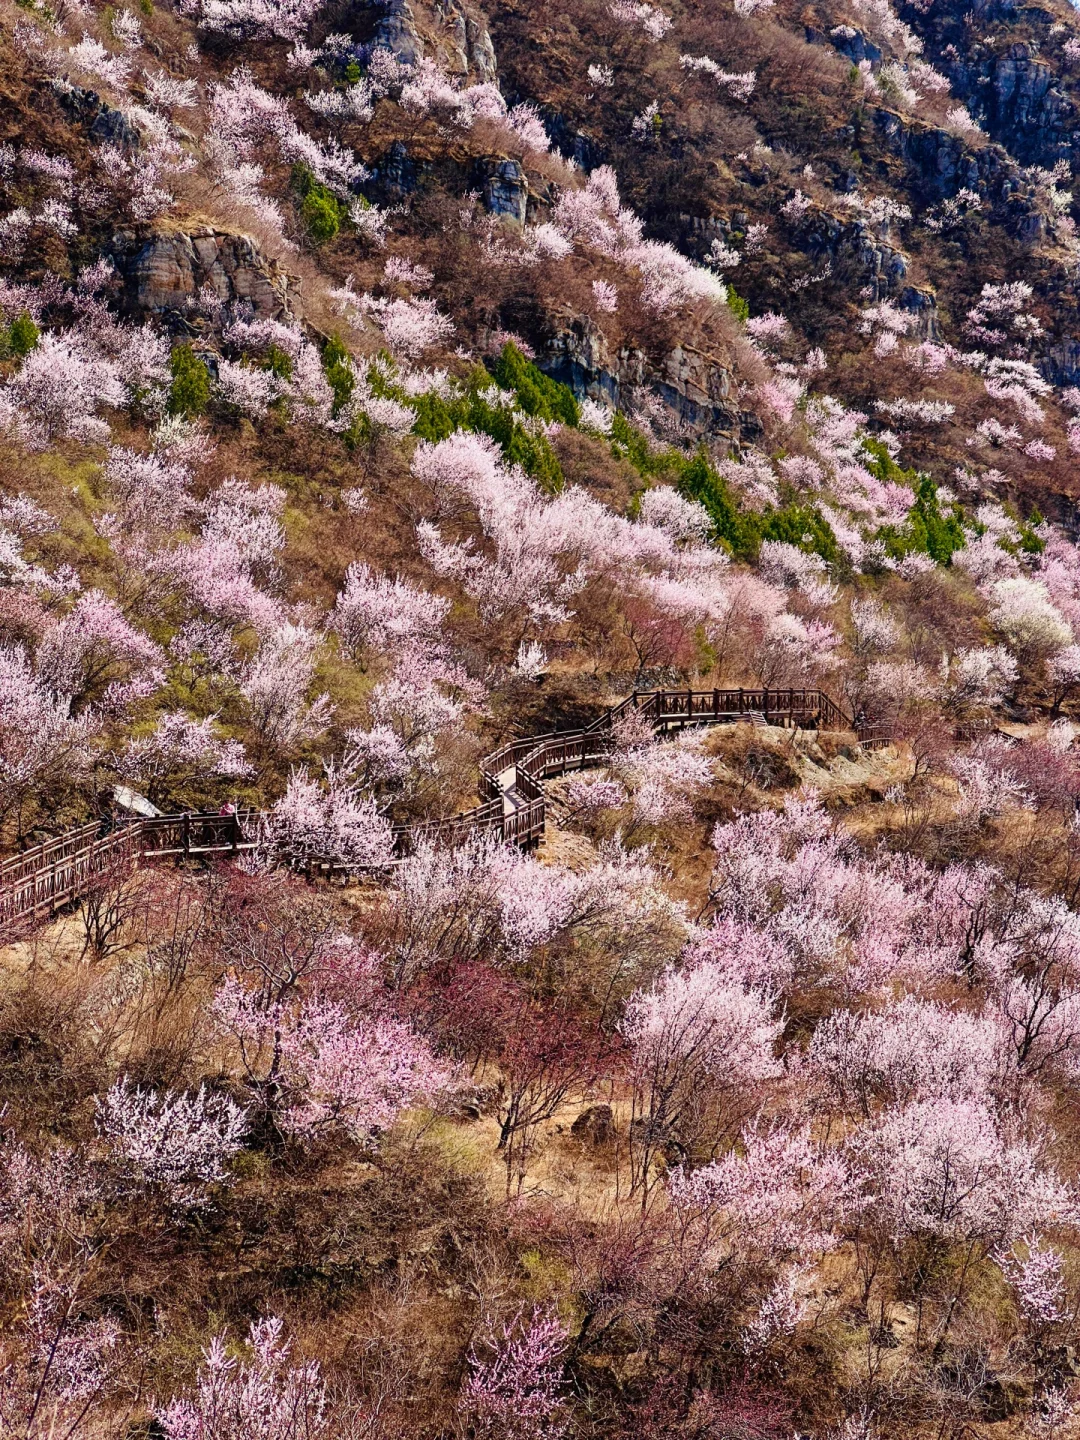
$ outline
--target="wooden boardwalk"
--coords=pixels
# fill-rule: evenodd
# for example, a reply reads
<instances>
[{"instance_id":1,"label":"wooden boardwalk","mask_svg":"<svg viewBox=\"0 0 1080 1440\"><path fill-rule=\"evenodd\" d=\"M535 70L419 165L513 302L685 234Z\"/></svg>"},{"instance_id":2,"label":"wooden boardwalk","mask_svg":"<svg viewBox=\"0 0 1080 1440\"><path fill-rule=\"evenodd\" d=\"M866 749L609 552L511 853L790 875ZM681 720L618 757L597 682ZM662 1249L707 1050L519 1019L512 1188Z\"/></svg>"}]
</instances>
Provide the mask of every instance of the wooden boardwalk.
<instances>
[{"instance_id":1,"label":"wooden boardwalk","mask_svg":"<svg viewBox=\"0 0 1080 1440\"><path fill-rule=\"evenodd\" d=\"M395 854L405 856L424 838L452 843L473 832L486 832L508 844L529 847L542 838L547 817L543 781L574 771L601 766L609 753L611 729L623 718L635 712L650 723L655 734L665 735L693 726L747 722L803 728L854 731L862 747L873 750L889 743L886 733L858 723L819 689L733 689L637 691L586 728L538 735L508 743L482 761L479 788L483 803L449 820L393 828ZM0 924L45 917L76 901L98 880L120 868L156 859L225 856L253 848L261 817L259 811L240 814L197 813L128 819L104 836L96 823L78 827L0 863ZM342 868L326 862L312 867L325 873Z\"/></svg>"}]
</instances>

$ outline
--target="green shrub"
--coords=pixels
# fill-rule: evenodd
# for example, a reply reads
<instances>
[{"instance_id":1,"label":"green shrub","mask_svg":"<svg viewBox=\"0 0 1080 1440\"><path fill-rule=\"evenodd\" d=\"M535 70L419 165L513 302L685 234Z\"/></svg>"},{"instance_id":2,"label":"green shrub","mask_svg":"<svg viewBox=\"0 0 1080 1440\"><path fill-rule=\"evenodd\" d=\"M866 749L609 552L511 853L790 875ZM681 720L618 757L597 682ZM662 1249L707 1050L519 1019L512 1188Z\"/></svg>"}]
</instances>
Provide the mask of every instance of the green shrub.
<instances>
[{"instance_id":1,"label":"green shrub","mask_svg":"<svg viewBox=\"0 0 1080 1440\"><path fill-rule=\"evenodd\" d=\"M943 513L937 495L937 486L928 474L919 477L916 487L916 500L908 515L908 523L918 548L942 565L949 565L953 551L964 548L963 512L955 504L947 513Z\"/></svg>"},{"instance_id":2,"label":"green shrub","mask_svg":"<svg viewBox=\"0 0 1080 1440\"><path fill-rule=\"evenodd\" d=\"M733 554L741 554L752 545L744 515L740 514L737 503L726 482L711 466L705 453L702 449L691 460L683 462L677 485L680 494L702 505L713 523L713 540Z\"/></svg>"},{"instance_id":3,"label":"green shrub","mask_svg":"<svg viewBox=\"0 0 1080 1440\"><path fill-rule=\"evenodd\" d=\"M375 360L368 368L366 380L372 394L380 398L390 399L407 406L410 396L398 381L397 365L389 351L384 348L377 353Z\"/></svg>"},{"instance_id":4,"label":"green shrub","mask_svg":"<svg viewBox=\"0 0 1080 1440\"><path fill-rule=\"evenodd\" d=\"M916 498L903 525L882 527L878 534L891 558L899 560L912 553L925 553L939 565L948 566L955 551L965 547L964 518L961 508L955 504L946 512L942 511L935 483L929 475L900 467L881 442L866 437L862 442L868 469L883 481L905 485L914 490Z\"/></svg>"},{"instance_id":5,"label":"green shrub","mask_svg":"<svg viewBox=\"0 0 1080 1440\"><path fill-rule=\"evenodd\" d=\"M459 429L489 435L499 446L507 463L519 465L544 488L553 493L561 487L564 478L557 458L546 436L527 430L510 405L497 402L491 394L494 388L492 377L478 365L466 380L464 392L448 400L430 393L415 398L401 397L417 411L413 434L436 443ZM576 427L581 409L570 388L549 378L525 357L519 348L508 342L492 366L493 377L503 389L514 390L517 407L526 414L548 422L557 421Z\"/></svg>"},{"instance_id":6,"label":"green shrub","mask_svg":"<svg viewBox=\"0 0 1080 1440\"><path fill-rule=\"evenodd\" d=\"M461 430L485 434L497 443L507 464L518 464L548 492L556 492L564 482L560 464L547 438L524 427L512 404L498 403L493 377L478 364L466 378L461 391L448 399L432 392L410 397L395 382L393 360L386 354L383 365L372 365L367 380L373 393L412 407L416 416L411 433L434 444ZM515 347L507 346L496 365L504 386L519 382L518 402L526 412L544 419L564 419L577 412L577 403L569 389L551 380L529 364ZM335 393L335 415L351 396L356 382L346 364L348 354L336 336L324 348L323 361L328 380Z\"/></svg>"},{"instance_id":7,"label":"green shrub","mask_svg":"<svg viewBox=\"0 0 1080 1440\"><path fill-rule=\"evenodd\" d=\"M616 412L612 418L611 439L611 448L614 458L628 460L643 478L650 479L660 476L666 476L677 483L687 458L678 451L668 447L657 449L651 448L644 435L626 419L622 412Z\"/></svg>"},{"instance_id":8,"label":"green shrub","mask_svg":"<svg viewBox=\"0 0 1080 1440\"><path fill-rule=\"evenodd\" d=\"M861 441L864 459L867 469L882 481L906 485L914 487L917 472L906 470L896 463L884 442L864 436Z\"/></svg>"},{"instance_id":9,"label":"green shrub","mask_svg":"<svg viewBox=\"0 0 1080 1440\"><path fill-rule=\"evenodd\" d=\"M6 332L0 331L0 349L8 355L22 358L29 354L36 346L40 337L39 329L28 312L23 312L11 323Z\"/></svg>"},{"instance_id":10,"label":"green shrub","mask_svg":"<svg viewBox=\"0 0 1080 1440\"><path fill-rule=\"evenodd\" d=\"M465 392L448 400L431 393L406 400L417 413L412 433L432 442L443 440L456 430L466 430L487 435L499 444L506 462L519 465L547 491L556 492L564 482L561 468L548 440L525 429L509 406L492 403L486 393L492 389L491 378L478 367L466 381Z\"/></svg>"},{"instance_id":11,"label":"green shrub","mask_svg":"<svg viewBox=\"0 0 1080 1440\"><path fill-rule=\"evenodd\" d=\"M831 526L817 507L793 498L778 506L770 506L759 512L744 510L724 479L711 465L702 449L691 460L681 456L677 485L681 494L700 503L708 513L713 525L713 541L738 558L750 559L755 557L763 540L782 541L819 556L831 566L842 565L844 557Z\"/></svg>"},{"instance_id":12,"label":"green shrub","mask_svg":"<svg viewBox=\"0 0 1080 1440\"><path fill-rule=\"evenodd\" d=\"M516 392L518 407L526 413L549 422L558 421L576 428L580 421L580 406L571 389L547 376L512 343L508 342L492 367L492 373L501 387Z\"/></svg>"},{"instance_id":13,"label":"green shrub","mask_svg":"<svg viewBox=\"0 0 1080 1440\"><path fill-rule=\"evenodd\" d=\"M315 245L322 245L328 243L336 237L340 229L340 217L337 199L331 193L320 194L313 190L305 198L301 207L301 216L309 236Z\"/></svg>"},{"instance_id":14,"label":"green shrub","mask_svg":"<svg viewBox=\"0 0 1080 1440\"><path fill-rule=\"evenodd\" d=\"M328 243L336 237L340 230L343 218L343 209L333 192L319 182L307 165L300 163L292 167L292 188L300 200L300 217L313 244L320 245Z\"/></svg>"},{"instance_id":15,"label":"green shrub","mask_svg":"<svg viewBox=\"0 0 1080 1440\"><path fill-rule=\"evenodd\" d=\"M1021 522L1019 526L1020 534L1019 549L1025 553L1030 554L1041 554L1045 548L1045 541L1038 536L1035 528L1043 523L1044 518L1038 508L1033 508L1026 522Z\"/></svg>"},{"instance_id":16,"label":"green shrub","mask_svg":"<svg viewBox=\"0 0 1080 1440\"><path fill-rule=\"evenodd\" d=\"M36 346L40 337L39 329L28 312L22 312L11 324L9 335L9 341L12 351L18 356L23 357L30 353Z\"/></svg>"},{"instance_id":17,"label":"green shrub","mask_svg":"<svg viewBox=\"0 0 1080 1440\"><path fill-rule=\"evenodd\" d=\"M844 557L831 526L817 507L792 501L780 507L767 509L760 518L758 542L767 540L787 542L808 552L817 554L829 564L835 567L843 564Z\"/></svg>"},{"instance_id":18,"label":"green shrub","mask_svg":"<svg viewBox=\"0 0 1080 1440\"><path fill-rule=\"evenodd\" d=\"M508 406L490 404L481 389L470 395L466 428L489 436L499 444L508 463L519 465L547 491L554 492L561 488L563 477L558 461L546 437L526 430Z\"/></svg>"},{"instance_id":19,"label":"green shrub","mask_svg":"<svg viewBox=\"0 0 1080 1440\"><path fill-rule=\"evenodd\" d=\"M412 433L435 444L447 438L457 429L469 428L467 424L467 408L463 402L456 399L449 402L433 392L429 392L416 397L411 403L417 414Z\"/></svg>"},{"instance_id":20,"label":"green shrub","mask_svg":"<svg viewBox=\"0 0 1080 1440\"><path fill-rule=\"evenodd\" d=\"M738 294L729 284L727 290L727 303L728 307L738 320L744 323L749 319L750 311L749 302Z\"/></svg>"},{"instance_id":21,"label":"green shrub","mask_svg":"<svg viewBox=\"0 0 1080 1440\"><path fill-rule=\"evenodd\" d=\"M280 379L287 380L291 378L293 373L293 363L291 357L285 352L275 345L271 345L262 360L261 367Z\"/></svg>"},{"instance_id":22,"label":"green shrub","mask_svg":"<svg viewBox=\"0 0 1080 1440\"><path fill-rule=\"evenodd\" d=\"M210 375L206 364L195 355L189 343L173 349L170 358L170 366L172 377L167 406L169 413L194 418L204 413L208 406L210 398Z\"/></svg>"},{"instance_id":23,"label":"green shrub","mask_svg":"<svg viewBox=\"0 0 1080 1440\"><path fill-rule=\"evenodd\" d=\"M328 339L322 353L323 369L334 396L333 413L336 416L352 397L356 384L356 378L350 362L349 352L336 334Z\"/></svg>"}]
</instances>

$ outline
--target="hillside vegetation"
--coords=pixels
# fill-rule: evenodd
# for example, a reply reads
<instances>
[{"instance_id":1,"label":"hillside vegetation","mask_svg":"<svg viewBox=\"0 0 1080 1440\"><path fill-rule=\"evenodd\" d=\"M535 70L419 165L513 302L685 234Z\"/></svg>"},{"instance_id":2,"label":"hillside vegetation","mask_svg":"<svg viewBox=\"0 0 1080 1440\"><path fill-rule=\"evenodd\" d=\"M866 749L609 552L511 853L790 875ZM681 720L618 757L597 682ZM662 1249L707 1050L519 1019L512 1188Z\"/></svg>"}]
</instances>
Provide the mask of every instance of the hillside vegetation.
<instances>
[{"instance_id":1,"label":"hillside vegetation","mask_svg":"<svg viewBox=\"0 0 1080 1440\"><path fill-rule=\"evenodd\" d=\"M0 853L14 856L76 825L110 835L128 811L245 813L250 850L222 861L112 865L59 914L0 933L0 1436L38 1440L1060 1440L1080 1433L1080 481L1080 201L1080 21L1070 4L940 0L569 0L560 6L461 0L0 0ZM820 690L856 729L785 729L765 717L662 736L631 709L612 728L601 766L550 781L540 847L413 829L477 805L480 759L513 738L589 725L632 691Z\"/></svg>"}]
</instances>

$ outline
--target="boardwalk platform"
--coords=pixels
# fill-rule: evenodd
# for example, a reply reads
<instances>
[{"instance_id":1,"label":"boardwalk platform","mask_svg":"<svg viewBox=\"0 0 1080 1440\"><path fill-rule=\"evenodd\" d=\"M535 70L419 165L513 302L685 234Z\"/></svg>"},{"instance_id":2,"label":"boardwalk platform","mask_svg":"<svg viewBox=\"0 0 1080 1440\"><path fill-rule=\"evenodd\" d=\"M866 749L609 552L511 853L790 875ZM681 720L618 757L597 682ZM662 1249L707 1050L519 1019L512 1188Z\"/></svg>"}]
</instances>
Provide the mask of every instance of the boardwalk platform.
<instances>
[{"instance_id":1,"label":"boardwalk platform","mask_svg":"<svg viewBox=\"0 0 1080 1440\"><path fill-rule=\"evenodd\" d=\"M479 788L483 803L458 816L425 824L393 827L395 853L403 857L425 839L453 843L472 833L488 833L506 843L528 848L542 839L546 820L544 780L604 764L610 750L611 734L621 719L635 714L648 721L656 735L671 735L689 727L735 723L852 731L864 749L879 749L890 742L885 732L858 723L820 689L732 689L636 691L584 729L553 732L512 741L482 761ZM208 858L237 854L255 846L261 814L252 812L241 814L194 813L129 819L104 836L97 824L81 826L0 862L0 923L45 918L77 900L108 873L146 861ZM315 862L313 871L331 873L344 867Z\"/></svg>"}]
</instances>

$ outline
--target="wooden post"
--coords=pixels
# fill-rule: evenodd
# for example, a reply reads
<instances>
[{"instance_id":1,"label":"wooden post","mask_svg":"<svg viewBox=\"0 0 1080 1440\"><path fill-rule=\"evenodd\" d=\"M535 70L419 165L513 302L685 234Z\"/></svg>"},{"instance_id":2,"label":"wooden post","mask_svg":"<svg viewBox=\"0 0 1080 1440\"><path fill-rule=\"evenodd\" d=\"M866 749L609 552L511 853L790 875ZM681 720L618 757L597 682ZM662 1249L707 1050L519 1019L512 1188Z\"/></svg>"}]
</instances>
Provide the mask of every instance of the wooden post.
<instances>
[{"instance_id":1,"label":"wooden post","mask_svg":"<svg viewBox=\"0 0 1080 1440\"><path fill-rule=\"evenodd\" d=\"M766 685L763 689L763 713L766 724L769 724L769 695L768 688Z\"/></svg>"},{"instance_id":2,"label":"wooden post","mask_svg":"<svg viewBox=\"0 0 1080 1440\"><path fill-rule=\"evenodd\" d=\"M183 853L185 858L190 858L190 816L189 812L185 812L182 817L182 845Z\"/></svg>"},{"instance_id":3,"label":"wooden post","mask_svg":"<svg viewBox=\"0 0 1080 1440\"><path fill-rule=\"evenodd\" d=\"M713 696L714 700L714 719L718 719L719 713L719 692L718 688L714 688Z\"/></svg>"}]
</instances>

